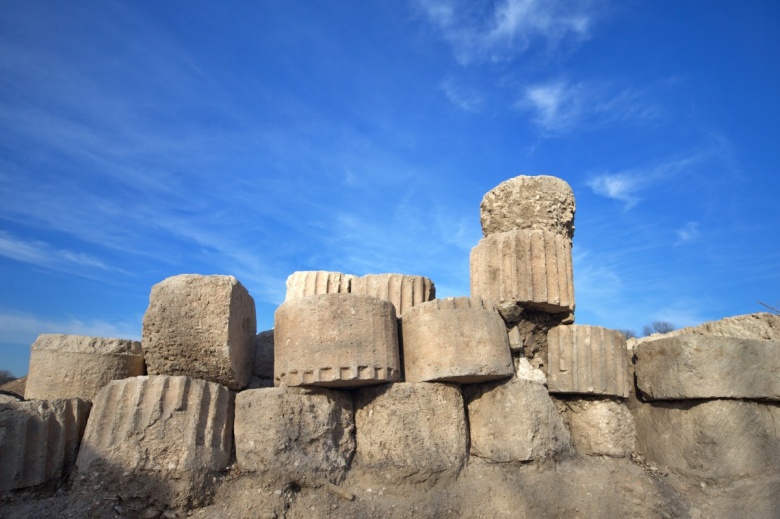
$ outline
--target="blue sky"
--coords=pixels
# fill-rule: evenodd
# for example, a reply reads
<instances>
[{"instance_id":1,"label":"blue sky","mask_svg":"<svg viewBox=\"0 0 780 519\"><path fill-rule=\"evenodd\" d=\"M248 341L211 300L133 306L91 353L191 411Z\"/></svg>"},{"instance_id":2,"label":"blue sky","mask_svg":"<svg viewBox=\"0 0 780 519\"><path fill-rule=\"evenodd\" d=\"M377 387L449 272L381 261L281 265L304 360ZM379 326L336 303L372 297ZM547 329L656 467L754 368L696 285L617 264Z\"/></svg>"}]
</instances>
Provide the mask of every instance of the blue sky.
<instances>
[{"instance_id":1,"label":"blue sky","mask_svg":"<svg viewBox=\"0 0 780 519\"><path fill-rule=\"evenodd\" d=\"M480 240L479 204L485 192L519 173L557 175L572 185L577 201L574 266L577 323L639 330L651 320L667 320L681 326L764 309L758 301L780 307L779 181L780 147L780 3L772 1L731 2L500 0L496 1L422 0L207 2L51 2L3 1L0 24L0 369L26 374L30 345L40 332L138 338L152 284L181 273L234 274L256 299L259 330L272 328L274 310L284 297L286 277L295 270L333 270L355 274L398 272L430 276L440 297L469 294L468 252Z\"/></svg>"}]
</instances>

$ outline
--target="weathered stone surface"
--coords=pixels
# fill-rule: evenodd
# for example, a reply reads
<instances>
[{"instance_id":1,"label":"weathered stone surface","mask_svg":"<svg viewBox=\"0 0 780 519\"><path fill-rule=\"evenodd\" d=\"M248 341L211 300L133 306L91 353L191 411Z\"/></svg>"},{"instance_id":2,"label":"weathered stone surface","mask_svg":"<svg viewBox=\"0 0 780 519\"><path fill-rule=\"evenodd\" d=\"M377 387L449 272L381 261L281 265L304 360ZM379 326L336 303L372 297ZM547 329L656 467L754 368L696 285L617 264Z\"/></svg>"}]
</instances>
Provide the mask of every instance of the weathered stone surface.
<instances>
[{"instance_id":1,"label":"weathered stone surface","mask_svg":"<svg viewBox=\"0 0 780 519\"><path fill-rule=\"evenodd\" d=\"M664 334L664 336L693 335L710 335L780 342L780 315L762 312L759 313L740 315L704 323L696 326L683 328ZM653 336L644 339L640 339L640 343L644 340L652 340Z\"/></svg>"},{"instance_id":2,"label":"weathered stone surface","mask_svg":"<svg viewBox=\"0 0 780 519\"><path fill-rule=\"evenodd\" d=\"M415 306L401 316L401 322L405 375L407 382L438 381L449 381L463 383L472 383L506 378L514 373L508 339L504 322L491 303L478 298L456 298L438 299Z\"/></svg>"},{"instance_id":3,"label":"weathered stone surface","mask_svg":"<svg viewBox=\"0 0 780 519\"><path fill-rule=\"evenodd\" d=\"M7 392L0 391L0 403L16 402L24 399L15 393Z\"/></svg>"},{"instance_id":4,"label":"weathered stone surface","mask_svg":"<svg viewBox=\"0 0 780 519\"><path fill-rule=\"evenodd\" d=\"M24 397L27 376L25 376L20 378L9 381L4 384L0 385L0 391L10 394L14 394L18 396L23 399Z\"/></svg>"},{"instance_id":5,"label":"weathered stone surface","mask_svg":"<svg viewBox=\"0 0 780 519\"><path fill-rule=\"evenodd\" d=\"M535 368L533 366L526 357L513 357L513 361L516 378L539 383L545 386L547 385L547 378L545 374L541 369Z\"/></svg>"},{"instance_id":6,"label":"weathered stone surface","mask_svg":"<svg viewBox=\"0 0 780 519\"><path fill-rule=\"evenodd\" d=\"M481 222L484 236L515 230L545 230L572 239L574 231L575 202L573 193L569 185L561 179L550 176L526 176L522 175L503 182L483 196L480 208Z\"/></svg>"},{"instance_id":7,"label":"weathered stone surface","mask_svg":"<svg viewBox=\"0 0 780 519\"><path fill-rule=\"evenodd\" d=\"M232 449L234 398L227 388L212 382L180 376L143 376L111 382L97 394L76 463L80 484L89 485L99 483L106 492L123 493L125 499L147 499L167 505L193 505L208 501L214 473L225 469L229 463Z\"/></svg>"},{"instance_id":8,"label":"weathered stone surface","mask_svg":"<svg viewBox=\"0 0 780 519\"><path fill-rule=\"evenodd\" d=\"M152 287L149 306L143 318L143 338L142 343L148 375L182 375L212 381L234 390L242 389L248 384L252 376L254 344L256 340L256 318L254 301L245 288L232 276L206 276L185 274L168 278Z\"/></svg>"},{"instance_id":9,"label":"weathered stone surface","mask_svg":"<svg viewBox=\"0 0 780 519\"><path fill-rule=\"evenodd\" d=\"M569 238L544 230L521 230L492 234L483 239L472 249L470 258L471 280L471 296L490 300L497 304L510 303L551 313L569 312L574 310L574 297L571 246Z\"/></svg>"},{"instance_id":10,"label":"weathered stone surface","mask_svg":"<svg viewBox=\"0 0 780 519\"><path fill-rule=\"evenodd\" d=\"M250 389L239 393L236 398L235 435L237 462L242 471L261 471L264 480L269 478L280 482L315 483L326 480L336 484L342 480L354 454L355 447L353 409L352 400L348 394L317 388L291 388Z\"/></svg>"},{"instance_id":11,"label":"weathered stone surface","mask_svg":"<svg viewBox=\"0 0 780 519\"><path fill-rule=\"evenodd\" d=\"M357 277L353 275L344 274L339 272L321 271L296 271L287 278L286 285L287 289L285 301L289 300L313 295L337 293L349 293L351 290L351 284Z\"/></svg>"},{"instance_id":12,"label":"weathered stone surface","mask_svg":"<svg viewBox=\"0 0 780 519\"><path fill-rule=\"evenodd\" d=\"M399 383L361 389L357 395L355 417L357 436L356 466L377 474L388 481L404 479L415 480L431 480L444 473L456 474L464 464L467 454L467 428L462 396L456 385L424 383Z\"/></svg>"},{"instance_id":13,"label":"weathered stone surface","mask_svg":"<svg viewBox=\"0 0 780 519\"><path fill-rule=\"evenodd\" d=\"M704 481L735 479L762 473L776 473L780 458L780 436L776 425L780 422L780 407L773 403L764 404L735 400L635 403L630 407L636 423L636 451L650 463L659 468Z\"/></svg>"},{"instance_id":14,"label":"weathered stone surface","mask_svg":"<svg viewBox=\"0 0 780 519\"><path fill-rule=\"evenodd\" d=\"M91 405L88 401L80 399L60 399L48 401L37 400L9 402L0 404L0 491L22 488L36 485L52 480L67 476L74 464Z\"/></svg>"},{"instance_id":15,"label":"weathered stone surface","mask_svg":"<svg viewBox=\"0 0 780 519\"><path fill-rule=\"evenodd\" d=\"M414 306L435 299L435 286L431 280L423 276L396 274L370 274L352 280L351 287L351 293L361 295L369 295L390 301L395 307L397 316L399 316Z\"/></svg>"},{"instance_id":16,"label":"weathered stone surface","mask_svg":"<svg viewBox=\"0 0 780 519\"><path fill-rule=\"evenodd\" d=\"M467 401L471 441L471 455L496 462L520 462L573 454L570 434L543 384L528 379L512 378L506 381L469 387L463 391Z\"/></svg>"},{"instance_id":17,"label":"weathered stone surface","mask_svg":"<svg viewBox=\"0 0 780 519\"><path fill-rule=\"evenodd\" d=\"M64 398L82 398L91 401L99 390L112 380L141 375L145 373L144 359L140 341L58 334L41 334L31 346L30 367L25 389L25 396L28 400L37 399L48 400Z\"/></svg>"},{"instance_id":18,"label":"weathered stone surface","mask_svg":"<svg viewBox=\"0 0 780 519\"><path fill-rule=\"evenodd\" d=\"M274 330L267 330L257 334L256 339L254 353L254 368L253 375L260 379L273 379L274 367Z\"/></svg>"},{"instance_id":19,"label":"weathered stone surface","mask_svg":"<svg viewBox=\"0 0 780 519\"><path fill-rule=\"evenodd\" d=\"M759 400L780 400L780 342L701 335L680 335L671 337L661 336L655 340L642 343L635 351L636 361L635 365L637 385L646 400L676 400L710 398L741 398Z\"/></svg>"},{"instance_id":20,"label":"weathered stone surface","mask_svg":"<svg viewBox=\"0 0 780 519\"><path fill-rule=\"evenodd\" d=\"M633 417L625 403L611 399L579 398L562 400L566 410L566 414L573 445L578 455L598 455L616 457L629 457L634 450L636 431Z\"/></svg>"},{"instance_id":21,"label":"weathered stone surface","mask_svg":"<svg viewBox=\"0 0 780 519\"><path fill-rule=\"evenodd\" d=\"M397 319L392 303L375 297L350 294L324 294L289 300L279 306L275 313L274 378L276 385L287 386L313 385L324 386L359 386L398 380L400 375Z\"/></svg>"},{"instance_id":22,"label":"weathered stone surface","mask_svg":"<svg viewBox=\"0 0 780 519\"><path fill-rule=\"evenodd\" d=\"M561 325L548 330L548 363L547 368L549 389L550 393L572 393L610 395L624 398L628 397L630 386L628 355L625 338L620 332L600 327L584 325Z\"/></svg>"}]
</instances>

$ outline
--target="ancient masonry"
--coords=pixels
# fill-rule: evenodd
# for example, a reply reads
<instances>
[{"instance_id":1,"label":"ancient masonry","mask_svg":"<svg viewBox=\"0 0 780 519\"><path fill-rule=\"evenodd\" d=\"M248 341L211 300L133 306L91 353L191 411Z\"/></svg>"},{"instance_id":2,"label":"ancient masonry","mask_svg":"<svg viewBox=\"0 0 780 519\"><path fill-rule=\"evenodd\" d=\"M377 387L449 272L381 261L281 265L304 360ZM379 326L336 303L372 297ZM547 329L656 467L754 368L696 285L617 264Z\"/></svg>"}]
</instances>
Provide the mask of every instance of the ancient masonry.
<instances>
[{"instance_id":1,"label":"ancient masonry","mask_svg":"<svg viewBox=\"0 0 780 519\"><path fill-rule=\"evenodd\" d=\"M230 276L178 275L154 285L143 321L142 341L44 334L33 344L25 400L0 400L0 492L25 488L53 481L71 481L74 488L120 496L129 516L157 517L162 511L206 505L230 466L262 484L323 486L347 500L354 497L344 481L354 472L385 485L405 484L458 475L470 463L528 463L590 456L641 460L653 467L716 484L754 475L778 475L780 406L780 316L743 316L629 344L618 331L573 323L575 306L572 261L575 203L572 190L562 179L522 176L505 181L484 196L480 210L484 236L470 253L471 296L436 300L434 282L423 276L388 274L360 276L324 271L295 272L288 278L286 299L275 312L274 329L257 333L254 300L238 280Z\"/></svg>"}]
</instances>

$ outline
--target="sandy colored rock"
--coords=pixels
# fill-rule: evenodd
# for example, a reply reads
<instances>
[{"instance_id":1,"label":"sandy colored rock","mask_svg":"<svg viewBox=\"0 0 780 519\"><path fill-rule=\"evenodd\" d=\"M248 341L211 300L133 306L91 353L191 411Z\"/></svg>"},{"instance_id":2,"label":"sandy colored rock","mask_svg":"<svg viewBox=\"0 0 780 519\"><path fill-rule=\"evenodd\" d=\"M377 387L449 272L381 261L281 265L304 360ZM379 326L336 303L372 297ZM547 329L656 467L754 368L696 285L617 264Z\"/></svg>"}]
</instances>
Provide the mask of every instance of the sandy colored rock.
<instances>
[{"instance_id":1,"label":"sandy colored rock","mask_svg":"<svg viewBox=\"0 0 780 519\"><path fill-rule=\"evenodd\" d=\"M401 315L414 306L435 299L435 286L431 280L423 276L396 274L370 274L351 280L351 293L361 295L369 295L390 301L395 307L397 316Z\"/></svg>"},{"instance_id":2,"label":"sandy colored rock","mask_svg":"<svg viewBox=\"0 0 780 519\"><path fill-rule=\"evenodd\" d=\"M522 175L505 181L484 195L480 207L480 218L484 236L515 230L544 230L572 239L574 231L575 199L571 188L564 180L550 176L526 176Z\"/></svg>"},{"instance_id":3,"label":"sandy colored rock","mask_svg":"<svg viewBox=\"0 0 780 519\"><path fill-rule=\"evenodd\" d=\"M350 294L324 294L289 300L279 306L275 313L274 344L275 359L274 364L276 386L298 386L305 385L354 387L398 380L400 375L397 318L392 303L375 297Z\"/></svg>"},{"instance_id":4,"label":"sandy colored rock","mask_svg":"<svg viewBox=\"0 0 780 519\"><path fill-rule=\"evenodd\" d=\"M562 401L565 407L567 420L574 448L578 455L595 455L617 457L628 457L633 453L636 433L634 420L625 402L611 399L597 398L570 398Z\"/></svg>"},{"instance_id":5,"label":"sandy colored rock","mask_svg":"<svg viewBox=\"0 0 780 519\"><path fill-rule=\"evenodd\" d=\"M445 384L423 383L399 383L361 389L357 394L355 419L357 431L356 467L379 476L381 480L389 482L401 480L419 481L432 480L443 474L456 475L465 462L467 454L467 428L462 396L457 386Z\"/></svg>"},{"instance_id":6,"label":"sandy colored rock","mask_svg":"<svg viewBox=\"0 0 780 519\"><path fill-rule=\"evenodd\" d=\"M701 335L681 335L669 337L665 335L637 346L635 366L637 385L646 400L677 400L711 398L740 398L758 400L780 400L780 342Z\"/></svg>"},{"instance_id":7,"label":"sandy colored rock","mask_svg":"<svg viewBox=\"0 0 780 519\"><path fill-rule=\"evenodd\" d=\"M659 468L703 481L731 480L763 473L777 474L777 467L780 462L780 435L777 426L780 421L780 407L773 403L761 404L754 402L735 400L635 403L630 407L636 423L636 450L651 464Z\"/></svg>"},{"instance_id":8,"label":"sandy colored rock","mask_svg":"<svg viewBox=\"0 0 780 519\"><path fill-rule=\"evenodd\" d=\"M90 402L80 399L60 399L48 401L38 400L0 403L0 491L29 487L67 476L74 465L90 409Z\"/></svg>"},{"instance_id":9,"label":"sandy colored rock","mask_svg":"<svg viewBox=\"0 0 780 519\"><path fill-rule=\"evenodd\" d=\"M240 390L248 384L252 375L254 346L256 339L256 318L254 301L245 288L232 276L207 276L184 274L165 279L152 287L150 302L143 319L143 332L142 343L148 375L180 375L212 381L234 390Z\"/></svg>"},{"instance_id":10,"label":"sandy colored rock","mask_svg":"<svg viewBox=\"0 0 780 519\"><path fill-rule=\"evenodd\" d=\"M130 340L58 334L41 334L31 346L30 367L25 388L25 396L27 400L37 399L48 400L64 398L80 398L91 401L100 389L112 380L144 375L145 371L144 359L140 342Z\"/></svg>"},{"instance_id":11,"label":"sandy colored rock","mask_svg":"<svg viewBox=\"0 0 780 519\"><path fill-rule=\"evenodd\" d=\"M480 240L479 244L472 249L470 259L471 296L490 300L497 304L517 304L523 307L553 313L570 312L574 310L574 298L571 244L568 238L545 230L520 230L492 234Z\"/></svg>"},{"instance_id":12,"label":"sandy colored rock","mask_svg":"<svg viewBox=\"0 0 780 519\"><path fill-rule=\"evenodd\" d=\"M286 293L285 302L289 300L313 295L337 293L349 293L351 290L351 284L357 277L353 275L345 274L339 272L321 271L296 271L287 278L286 285L287 289Z\"/></svg>"},{"instance_id":13,"label":"sandy colored rock","mask_svg":"<svg viewBox=\"0 0 780 519\"><path fill-rule=\"evenodd\" d=\"M549 392L554 393L568 393L610 395L624 398L628 397L631 382L629 376L628 353L624 336L618 331L595 326L583 325L561 325L548 330L548 357L547 370Z\"/></svg>"},{"instance_id":14,"label":"sandy colored rock","mask_svg":"<svg viewBox=\"0 0 780 519\"><path fill-rule=\"evenodd\" d=\"M242 471L256 471L262 473L263 480L316 484L324 479L336 484L341 481L353 457L355 449L353 406L351 397L347 394L320 388L297 388L290 387L249 390L239 393L236 398L235 435L237 462Z\"/></svg>"},{"instance_id":15,"label":"sandy colored rock","mask_svg":"<svg viewBox=\"0 0 780 519\"><path fill-rule=\"evenodd\" d=\"M254 351L254 365L253 376L262 379L267 379L272 380L274 371L274 329L257 333Z\"/></svg>"},{"instance_id":16,"label":"sandy colored rock","mask_svg":"<svg viewBox=\"0 0 780 519\"><path fill-rule=\"evenodd\" d=\"M4 384L0 385L0 390L9 394L14 394L18 396L23 399L24 397L27 376L25 376L20 378L9 381Z\"/></svg>"},{"instance_id":17,"label":"sandy colored rock","mask_svg":"<svg viewBox=\"0 0 780 519\"><path fill-rule=\"evenodd\" d=\"M570 435L562 418L543 384L526 379L513 378L500 382L468 387L463 391L467 402L471 441L471 455L495 462L521 462L573 454Z\"/></svg>"},{"instance_id":18,"label":"sandy colored rock","mask_svg":"<svg viewBox=\"0 0 780 519\"><path fill-rule=\"evenodd\" d=\"M196 505L207 502L211 494L214 474L225 469L230 461L232 447L234 403L232 394L227 388L212 382L180 376L163 376L132 377L112 382L99 392L94 402L77 460L78 482L81 487L99 484L102 490L114 495L121 494L126 501L137 500L154 502L164 506Z\"/></svg>"},{"instance_id":19,"label":"sandy colored rock","mask_svg":"<svg viewBox=\"0 0 780 519\"><path fill-rule=\"evenodd\" d=\"M473 383L505 378L514 374L508 338L504 322L491 303L478 298L456 298L438 299L415 306L401 316L401 322L405 377L407 382L442 381Z\"/></svg>"}]
</instances>

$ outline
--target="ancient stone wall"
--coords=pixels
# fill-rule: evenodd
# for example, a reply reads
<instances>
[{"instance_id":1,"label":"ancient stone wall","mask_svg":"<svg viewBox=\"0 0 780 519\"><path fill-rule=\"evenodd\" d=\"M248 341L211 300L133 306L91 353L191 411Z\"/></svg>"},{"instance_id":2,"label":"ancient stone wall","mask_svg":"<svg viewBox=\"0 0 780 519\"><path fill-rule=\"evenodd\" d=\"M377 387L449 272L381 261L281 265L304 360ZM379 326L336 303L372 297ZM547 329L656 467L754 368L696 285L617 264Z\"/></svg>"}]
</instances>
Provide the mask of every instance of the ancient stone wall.
<instances>
[{"instance_id":1,"label":"ancient stone wall","mask_svg":"<svg viewBox=\"0 0 780 519\"><path fill-rule=\"evenodd\" d=\"M433 282L426 277L395 274L357 276L325 271L294 272L287 280L287 299L275 312L275 329L256 333L254 300L233 276L180 275L153 286L140 344L116 339L42 335L33 346L25 401L10 396L0 401L0 492L69 481L74 496L106 496L118 504L112 510L123 517L173 517L212 502L214 494L242 479L250 482L246 495L268 491L286 504L280 509L247 511L246 516L283 516L301 488L324 491L300 517L341 516L331 498L354 504L343 516L439 517L459 512L461 516L564 517L589 516L726 517L735 509L717 505L719 494L702 494L702 485L760 496L753 517L769 517L780 508L776 490L780 483L779 347L776 316L744 316L701 326L692 331L627 343L617 331L575 323L571 244L574 228L574 196L564 181L545 176L512 178L484 196L480 213L485 235L471 253L471 297L436 299ZM387 507L382 514L369 503L385 494L410 495L424 487L414 504ZM477 509L463 493L481 487L488 495ZM594 492L605 502L591 506Z\"/></svg>"}]
</instances>

